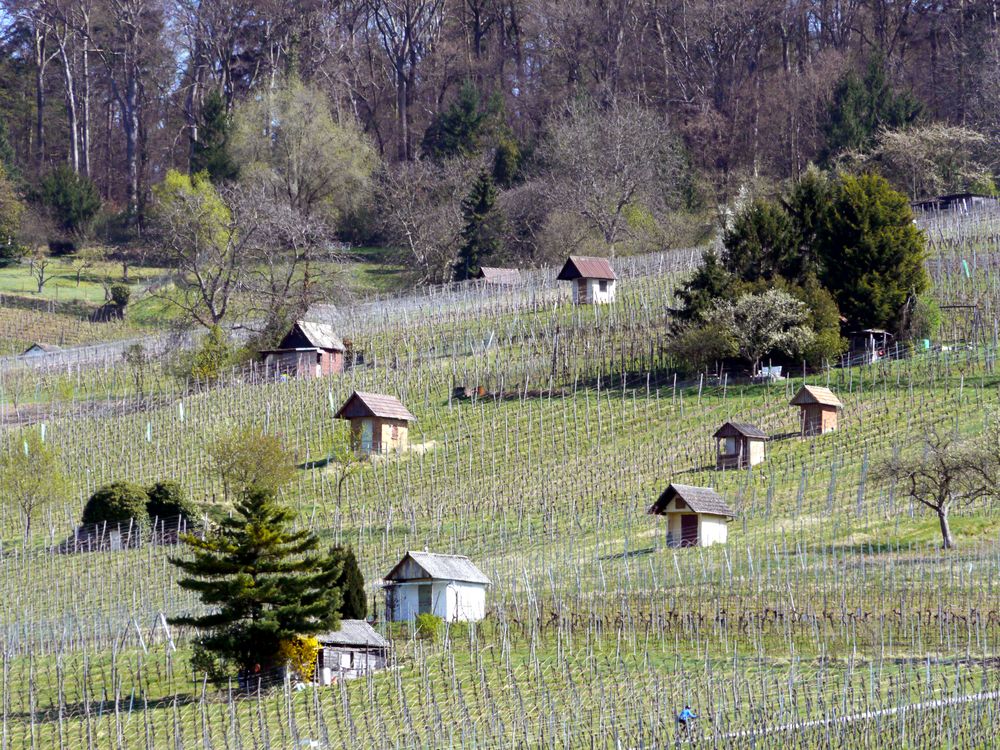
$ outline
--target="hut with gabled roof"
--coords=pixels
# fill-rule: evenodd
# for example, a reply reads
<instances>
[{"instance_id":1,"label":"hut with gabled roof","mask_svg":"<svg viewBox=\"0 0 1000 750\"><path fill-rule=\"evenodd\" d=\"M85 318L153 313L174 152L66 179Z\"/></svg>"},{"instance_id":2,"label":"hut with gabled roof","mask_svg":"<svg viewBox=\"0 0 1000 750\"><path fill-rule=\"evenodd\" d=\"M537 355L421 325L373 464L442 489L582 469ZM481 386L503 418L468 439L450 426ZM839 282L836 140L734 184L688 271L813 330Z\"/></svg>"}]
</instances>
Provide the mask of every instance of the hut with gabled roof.
<instances>
[{"instance_id":1,"label":"hut with gabled roof","mask_svg":"<svg viewBox=\"0 0 1000 750\"><path fill-rule=\"evenodd\" d=\"M801 431L802 437L821 435L837 429L838 425L838 414L843 405L834 393L828 388L819 386L803 385L791 400L790 405L799 406Z\"/></svg>"},{"instance_id":2,"label":"hut with gabled roof","mask_svg":"<svg viewBox=\"0 0 1000 750\"><path fill-rule=\"evenodd\" d=\"M521 279L520 273L519 269L513 268L487 267L483 265L473 278L482 281L484 284L494 286L509 286L517 284Z\"/></svg>"},{"instance_id":3,"label":"hut with gabled roof","mask_svg":"<svg viewBox=\"0 0 1000 750\"><path fill-rule=\"evenodd\" d=\"M355 391L335 414L335 418L349 420L351 427L351 436L352 448L360 455L381 454L408 450L408 424L416 419L399 400L392 396L360 392Z\"/></svg>"},{"instance_id":4,"label":"hut with gabled roof","mask_svg":"<svg viewBox=\"0 0 1000 750\"><path fill-rule=\"evenodd\" d=\"M386 619L392 621L409 621L421 614L433 614L447 621L479 621L485 616L485 593L491 582L466 556L410 551L383 577L386 600Z\"/></svg>"},{"instance_id":5,"label":"hut with gabled roof","mask_svg":"<svg viewBox=\"0 0 1000 750\"><path fill-rule=\"evenodd\" d=\"M573 281L573 300L575 304L606 304L614 301L617 276L607 258L576 256L569 256L556 280Z\"/></svg>"},{"instance_id":6,"label":"hut with gabled roof","mask_svg":"<svg viewBox=\"0 0 1000 750\"><path fill-rule=\"evenodd\" d=\"M671 483L647 512L654 515L663 515L667 517L667 545L673 547L709 546L727 542L729 521L733 520L735 513L725 502L723 498L711 488Z\"/></svg>"},{"instance_id":7,"label":"hut with gabled roof","mask_svg":"<svg viewBox=\"0 0 1000 750\"><path fill-rule=\"evenodd\" d=\"M301 320L296 322L275 349L262 351L265 367L276 374L294 377L313 378L342 372L344 368L344 358L345 346L329 324Z\"/></svg>"},{"instance_id":8,"label":"hut with gabled roof","mask_svg":"<svg viewBox=\"0 0 1000 750\"><path fill-rule=\"evenodd\" d=\"M741 469L759 464L765 460L765 447L767 436L761 429L753 425L741 422L727 421L713 435L717 442L717 470L730 469Z\"/></svg>"},{"instance_id":9,"label":"hut with gabled roof","mask_svg":"<svg viewBox=\"0 0 1000 750\"><path fill-rule=\"evenodd\" d=\"M341 679L354 679L387 667L391 647L388 641L377 632L366 620L342 619L339 630L315 636L321 647L317 654L316 681L322 685L329 685Z\"/></svg>"}]
</instances>

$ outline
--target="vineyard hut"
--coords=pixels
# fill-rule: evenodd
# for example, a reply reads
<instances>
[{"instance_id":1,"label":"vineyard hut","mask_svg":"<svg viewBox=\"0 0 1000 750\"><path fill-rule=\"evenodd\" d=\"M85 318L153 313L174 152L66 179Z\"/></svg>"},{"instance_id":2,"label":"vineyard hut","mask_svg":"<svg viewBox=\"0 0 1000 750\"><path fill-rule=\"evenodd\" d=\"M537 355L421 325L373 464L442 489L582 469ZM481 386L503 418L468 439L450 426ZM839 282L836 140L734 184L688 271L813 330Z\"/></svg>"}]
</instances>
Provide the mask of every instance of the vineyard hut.
<instances>
[{"instance_id":1,"label":"vineyard hut","mask_svg":"<svg viewBox=\"0 0 1000 750\"><path fill-rule=\"evenodd\" d=\"M355 391L335 415L335 418L344 419L350 421L352 447L359 454L366 455L405 451L408 447L408 424L416 419L395 397Z\"/></svg>"},{"instance_id":2,"label":"vineyard hut","mask_svg":"<svg viewBox=\"0 0 1000 750\"><path fill-rule=\"evenodd\" d=\"M556 279L573 282L573 303L578 304L605 304L613 302L615 298L615 286L617 277L608 259L595 257L571 256L570 255Z\"/></svg>"},{"instance_id":3,"label":"vineyard hut","mask_svg":"<svg viewBox=\"0 0 1000 750\"><path fill-rule=\"evenodd\" d=\"M765 444L768 436L759 428L746 423L727 421L713 434L717 442L717 469L741 469L761 463L765 458Z\"/></svg>"},{"instance_id":4,"label":"vineyard hut","mask_svg":"<svg viewBox=\"0 0 1000 750\"><path fill-rule=\"evenodd\" d=\"M304 321L297 321L275 349L262 351L265 367L278 374L286 374L293 377L312 378L343 372L345 345L328 324Z\"/></svg>"},{"instance_id":5,"label":"vineyard hut","mask_svg":"<svg viewBox=\"0 0 1000 750\"><path fill-rule=\"evenodd\" d=\"M411 551L407 553L384 578L386 601L386 618L391 621L410 621L420 614L433 614L447 621L480 621L485 615L486 588L492 583L466 556Z\"/></svg>"},{"instance_id":6,"label":"vineyard hut","mask_svg":"<svg viewBox=\"0 0 1000 750\"><path fill-rule=\"evenodd\" d=\"M838 429L838 412L844 406L830 389L825 387L804 385L800 388L789 404L800 407L801 433L802 437L820 435Z\"/></svg>"},{"instance_id":7,"label":"vineyard hut","mask_svg":"<svg viewBox=\"0 0 1000 750\"><path fill-rule=\"evenodd\" d=\"M323 685L329 685L340 679L354 679L385 668L388 662L390 647L389 642L375 631L365 620L341 620L340 630L316 636L321 648L317 655L316 681Z\"/></svg>"},{"instance_id":8,"label":"vineyard hut","mask_svg":"<svg viewBox=\"0 0 1000 750\"><path fill-rule=\"evenodd\" d=\"M735 513L713 489L671 483L647 512L656 515L665 515L667 519L667 545L673 547L704 547L726 542L728 534L727 524L735 517Z\"/></svg>"},{"instance_id":9,"label":"vineyard hut","mask_svg":"<svg viewBox=\"0 0 1000 750\"><path fill-rule=\"evenodd\" d=\"M479 271L473 278L480 280L487 285L504 286L508 286L516 284L520 281L520 270L511 268L485 267L481 267Z\"/></svg>"},{"instance_id":10,"label":"vineyard hut","mask_svg":"<svg viewBox=\"0 0 1000 750\"><path fill-rule=\"evenodd\" d=\"M34 343L23 352L22 351L21 357L32 357L41 356L61 351L60 347L56 345L44 343Z\"/></svg>"}]
</instances>

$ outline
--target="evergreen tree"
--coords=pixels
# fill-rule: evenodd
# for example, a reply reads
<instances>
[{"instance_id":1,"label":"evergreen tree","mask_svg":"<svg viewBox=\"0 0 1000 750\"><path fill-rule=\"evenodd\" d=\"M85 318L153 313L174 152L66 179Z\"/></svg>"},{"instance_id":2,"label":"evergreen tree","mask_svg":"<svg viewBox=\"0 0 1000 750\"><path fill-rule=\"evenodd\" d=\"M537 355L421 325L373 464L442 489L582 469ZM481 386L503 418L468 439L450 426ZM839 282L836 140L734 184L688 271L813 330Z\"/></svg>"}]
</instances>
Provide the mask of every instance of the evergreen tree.
<instances>
[{"instance_id":1,"label":"evergreen tree","mask_svg":"<svg viewBox=\"0 0 1000 750\"><path fill-rule=\"evenodd\" d=\"M863 78L853 70L848 71L836 85L825 128L826 143L823 155L825 162L845 150L865 148L870 144L880 127L894 129L913 123L921 113L921 104L908 92L897 92L886 77L884 62L881 57L875 57L869 63Z\"/></svg>"},{"instance_id":2,"label":"evergreen tree","mask_svg":"<svg viewBox=\"0 0 1000 750\"><path fill-rule=\"evenodd\" d=\"M17 194L13 183L6 175L3 164L0 162L0 267L14 262L22 257L26 251L19 241L19 235L24 207Z\"/></svg>"},{"instance_id":3,"label":"evergreen tree","mask_svg":"<svg viewBox=\"0 0 1000 750\"><path fill-rule=\"evenodd\" d=\"M794 226L796 247L785 269L789 279L803 284L811 277L815 279L821 272L819 258L817 254L817 236L825 214L829 207L831 187L827 175L811 164L794 184L782 204Z\"/></svg>"},{"instance_id":4,"label":"evergreen tree","mask_svg":"<svg viewBox=\"0 0 1000 750\"><path fill-rule=\"evenodd\" d=\"M499 141L494 153L492 176L495 184L501 188L508 189L517 181L521 160L521 153L515 140L511 137L503 136Z\"/></svg>"},{"instance_id":5,"label":"evergreen tree","mask_svg":"<svg viewBox=\"0 0 1000 750\"><path fill-rule=\"evenodd\" d=\"M919 295L930 285L925 266L925 237L913 222L913 216L906 196L894 190L884 178L875 175L843 176L834 187L830 204L818 234L817 245L823 268L822 283L833 295L840 310L851 326L890 328L898 322L898 316L910 295Z\"/></svg>"},{"instance_id":6,"label":"evergreen tree","mask_svg":"<svg viewBox=\"0 0 1000 750\"><path fill-rule=\"evenodd\" d=\"M0 118L0 166L11 180L16 181L20 178L16 163L14 151L9 139L9 134L6 122L3 118Z\"/></svg>"},{"instance_id":7,"label":"evergreen tree","mask_svg":"<svg viewBox=\"0 0 1000 750\"><path fill-rule=\"evenodd\" d=\"M435 116L425 132L421 147L424 156L437 161L458 157L469 157L480 151L482 138L493 120L498 116L502 107L500 98L492 95L483 106L479 91L471 81L466 81L459 91L457 98L449 108Z\"/></svg>"},{"instance_id":8,"label":"evergreen tree","mask_svg":"<svg viewBox=\"0 0 1000 750\"><path fill-rule=\"evenodd\" d=\"M474 182L471 193L462 203L462 211L464 222L462 233L462 244L454 271L454 280L459 281L469 279L477 273L483 260L499 253L502 246L503 226L503 216L496 207L497 191L491 175L483 170Z\"/></svg>"},{"instance_id":9,"label":"evergreen tree","mask_svg":"<svg viewBox=\"0 0 1000 750\"><path fill-rule=\"evenodd\" d=\"M218 184L225 181L235 180L239 172L239 167L232 158L229 151L230 120L227 113L224 99L218 91L212 91L205 99L200 112L197 140L192 140L190 155L190 174L206 172L213 183Z\"/></svg>"},{"instance_id":10,"label":"evergreen tree","mask_svg":"<svg viewBox=\"0 0 1000 750\"><path fill-rule=\"evenodd\" d=\"M279 503L274 493L254 488L244 494L234 513L203 539L188 534L183 540L194 553L191 559L171 558L171 562L187 576L178 582L182 588L195 592L210 610L210 614L173 618L174 624L196 627L205 633L198 641L199 648L219 658L225 667L251 673L257 664L263 670L279 666L281 643L295 638L338 628L342 594L336 584L341 566L333 554L319 554L319 539L309 530L290 531L293 512Z\"/></svg>"},{"instance_id":11,"label":"evergreen tree","mask_svg":"<svg viewBox=\"0 0 1000 750\"><path fill-rule=\"evenodd\" d=\"M741 280L752 282L785 274L794 263L796 254L795 229L789 216L781 206L770 201L755 200L742 210L724 234L723 243L725 248L724 259L727 270Z\"/></svg>"},{"instance_id":12,"label":"evergreen tree","mask_svg":"<svg viewBox=\"0 0 1000 750\"><path fill-rule=\"evenodd\" d=\"M676 295L682 303L682 307L672 311L672 316L675 320L685 323L693 322L701 319L713 307L716 300L731 293L736 284L736 280L724 267L716 254L709 249L702 254L702 263L689 280L683 283Z\"/></svg>"},{"instance_id":13,"label":"evergreen tree","mask_svg":"<svg viewBox=\"0 0 1000 750\"><path fill-rule=\"evenodd\" d=\"M336 582L336 587L341 591L342 601L340 616L344 619L365 619L367 615L367 603L364 585L364 580L355 553L351 547L338 547L333 550L333 555L341 565L341 570Z\"/></svg>"},{"instance_id":14,"label":"evergreen tree","mask_svg":"<svg viewBox=\"0 0 1000 750\"><path fill-rule=\"evenodd\" d=\"M38 191L38 198L49 210L58 229L68 235L82 235L87 233L102 204L97 187L88 177L76 173L67 165L59 165L42 179Z\"/></svg>"}]
</instances>

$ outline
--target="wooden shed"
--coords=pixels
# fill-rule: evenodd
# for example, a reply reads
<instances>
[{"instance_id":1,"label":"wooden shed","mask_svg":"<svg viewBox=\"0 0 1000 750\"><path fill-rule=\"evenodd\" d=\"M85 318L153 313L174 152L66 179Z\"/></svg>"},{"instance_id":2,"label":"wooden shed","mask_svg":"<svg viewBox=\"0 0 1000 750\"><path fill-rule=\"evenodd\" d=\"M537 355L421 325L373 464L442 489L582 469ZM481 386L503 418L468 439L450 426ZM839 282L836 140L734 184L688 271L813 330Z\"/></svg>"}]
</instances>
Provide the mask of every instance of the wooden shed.
<instances>
[{"instance_id":1,"label":"wooden shed","mask_svg":"<svg viewBox=\"0 0 1000 750\"><path fill-rule=\"evenodd\" d=\"M307 378L318 377L343 372L345 346L329 324L306 321L297 321L275 349L263 351L264 363L268 369L276 374Z\"/></svg>"},{"instance_id":2,"label":"wooden shed","mask_svg":"<svg viewBox=\"0 0 1000 750\"><path fill-rule=\"evenodd\" d=\"M656 515L665 515L667 519L667 545L673 547L704 547L727 542L729 522L735 517L735 513L713 489L671 483L647 512Z\"/></svg>"},{"instance_id":3,"label":"wooden shed","mask_svg":"<svg viewBox=\"0 0 1000 750\"><path fill-rule=\"evenodd\" d=\"M521 279L519 270L514 268L485 267L484 265L474 276L474 278L481 281L487 285L504 286L516 285Z\"/></svg>"},{"instance_id":4,"label":"wooden shed","mask_svg":"<svg viewBox=\"0 0 1000 750\"><path fill-rule=\"evenodd\" d=\"M387 667L391 645L365 621L345 619L341 621L339 630L315 636L322 647L317 656L317 665L315 681L322 685L329 685L343 679L354 679Z\"/></svg>"},{"instance_id":5,"label":"wooden shed","mask_svg":"<svg viewBox=\"0 0 1000 750\"><path fill-rule=\"evenodd\" d=\"M465 556L410 551L383 577L386 600L386 619L392 621L411 621L419 614L433 614L447 621L479 621L485 616L486 589L492 582Z\"/></svg>"},{"instance_id":6,"label":"wooden shed","mask_svg":"<svg viewBox=\"0 0 1000 750\"><path fill-rule=\"evenodd\" d=\"M800 418L802 437L819 435L838 429L838 412L844 406L830 389L826 387L803 385L790 402L791 405L799 406L801 411Z\"/></svg>"},{"instance_id":7,"label":"wooden shed","mask_svg":"<svg viewBox=\"0 0 1000 750\"><path fill-rule=\"evenodd\" d=\"M765 460L765 447L767 436L760 428L746 423L727 421L713 434L717 444L717 469L741 469L759 464Z\"/></svg>"},{"instance_id":8,"label":"wooden shed","mask_svg":"<svg viewBox=\"0 0 1000 750\"><path fill-rule=\"evenodd\" d=\"M607 258L577 256L569 256L556 280L573 281L573 300L575 304L605 304L613 302L615 298L615 286L617 277Z\"/></svg>"},{"instance_id":9,"label":"wooden shed","mask_svg":"<svg viewBox=\"0 0 1000 750\"><path fill-rule=\"evenodd\" d=\"M405 451L408 447L408 424L416 419L395 397L384 395L359 392L355 391L334 416L336 418L348 420L351 426L352 448L361 455L379 454Z\"/></svg>"}]
</instances>

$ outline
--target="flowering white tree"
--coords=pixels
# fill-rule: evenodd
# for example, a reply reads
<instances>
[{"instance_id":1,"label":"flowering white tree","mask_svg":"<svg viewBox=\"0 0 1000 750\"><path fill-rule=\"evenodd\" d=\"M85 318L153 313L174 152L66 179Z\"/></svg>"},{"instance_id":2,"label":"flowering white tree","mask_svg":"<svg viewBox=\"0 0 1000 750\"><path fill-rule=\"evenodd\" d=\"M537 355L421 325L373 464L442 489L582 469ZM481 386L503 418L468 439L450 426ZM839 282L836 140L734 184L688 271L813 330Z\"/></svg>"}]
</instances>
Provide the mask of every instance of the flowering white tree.
<instances>
[{"instance_id":1,"label":"flowering white tree","mask_svg":"<svg viewBox=\"0 0 1000 750\"><path fill-rule=\"evenodd\" d=\"M738 354L752 364L752 375L757 376L762 357L769 352L777 351L789 354L801 351L813 341L814 333L805 322L808 316L807 306L786 292L772 289L761 294L745 294L734 300L722 300L710 315L710 319L724 330L735 344Z\"/></svg>"}]
</instances>

